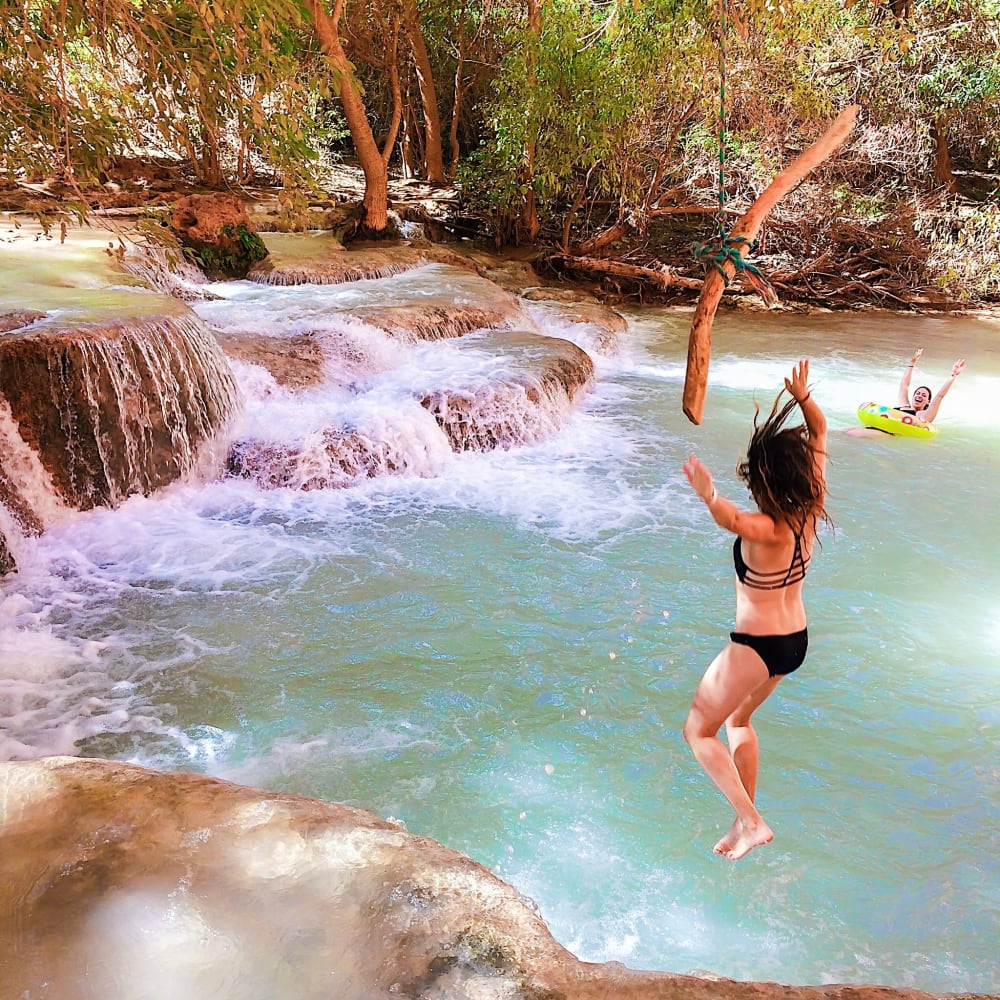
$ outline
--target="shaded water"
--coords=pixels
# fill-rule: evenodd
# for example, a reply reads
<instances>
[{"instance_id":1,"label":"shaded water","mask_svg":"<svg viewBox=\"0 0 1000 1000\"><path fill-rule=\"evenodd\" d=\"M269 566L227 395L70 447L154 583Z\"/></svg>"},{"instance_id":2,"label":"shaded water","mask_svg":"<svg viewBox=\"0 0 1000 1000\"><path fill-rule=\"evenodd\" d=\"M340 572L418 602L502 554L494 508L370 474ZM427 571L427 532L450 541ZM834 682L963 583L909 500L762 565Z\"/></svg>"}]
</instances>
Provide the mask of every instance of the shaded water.
<instances>
[{"instance_id":1,"label":"shaded water","mask_svg":"<svg viewBox=\"0 0 1000 1000\"><path fill-rule=\"evenodd\" d=\"M555 937L583 959L796 983L879 982L943 992L997 990L1000 872L995 846L1000 797L1000 534L991 522L1000 486L1000 432L992 419L1000 383L1000 327L982 320L882 317L719 316L704 425L690 426L679 407L689 315L650 309L634 316L622 355L595 355L599 382L563 430L533 448L454 456L423 434L424 475L372 480L346 490L262 492L246 481L180 487L106 511L75 516L34 543L24 572L0 588L0 754L11 759L64 751L189 770L363 806L472 856L534 899ZM766 409L795 358L811 356L816 396L830 417L830 508L837 530L824 535L806 588L812 643L807 663L759 713L763 756L759 804L777 839L734 866L710 852L732 817L683 744L679 732L694 686L732 624L731 548L682 479L681 463L693 449L712 467L721 493L744 497L734 474L757 401ZM959 355L970 365L943 406L934 442L856 439L843 434L862 399L893 399L900 364L922 344L926 379L935 391ZM404 369L366 397L367 418L406 425L413 380L458 378L449 343L407 346ZM308 423L346 402L337 394L267 398L281 410L263 410L260 374L237 366L249 403L247 425ZM340 293L326 289L231 291L267 305L270 325L295 331L305 296L314 311ZM550 308L533 304L534 319L552 334L573 336ZM227 325L227 305L210 304L208 321Z\"/></svg>"}]
</instances>

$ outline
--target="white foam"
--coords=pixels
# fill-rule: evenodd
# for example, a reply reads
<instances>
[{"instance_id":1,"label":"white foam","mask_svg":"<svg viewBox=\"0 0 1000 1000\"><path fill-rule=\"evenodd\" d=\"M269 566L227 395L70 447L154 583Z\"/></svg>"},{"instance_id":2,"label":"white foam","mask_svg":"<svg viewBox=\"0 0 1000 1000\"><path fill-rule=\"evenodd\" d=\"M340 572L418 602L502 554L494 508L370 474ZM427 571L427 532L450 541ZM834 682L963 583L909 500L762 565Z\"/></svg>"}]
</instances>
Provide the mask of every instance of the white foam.
<instances>
[{"instance_id":1,"label":"white foam","mask_svg":"<svg viewBox=\"0 0 1000 1000\"><path fill-rule=\"evenodd\" d=\"M22 438L7 399L0 393L0 452L3 456L3 470L13 483L18 492L38 518L46 525L55 524L67 517L69 511L56 491L51 477L42 465L38 455Z\"/></svg>"}]
</instances>

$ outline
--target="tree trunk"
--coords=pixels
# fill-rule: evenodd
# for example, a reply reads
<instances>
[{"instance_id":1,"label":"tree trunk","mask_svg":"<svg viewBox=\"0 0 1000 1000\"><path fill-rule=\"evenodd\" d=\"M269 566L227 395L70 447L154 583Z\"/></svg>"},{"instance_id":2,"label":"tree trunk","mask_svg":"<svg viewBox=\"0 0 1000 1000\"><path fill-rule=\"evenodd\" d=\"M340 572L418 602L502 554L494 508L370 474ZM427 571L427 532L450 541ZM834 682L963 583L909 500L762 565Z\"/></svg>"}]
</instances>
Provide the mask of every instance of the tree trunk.
<instances>
[{"instance_id":1,"label":"tree trunk","mask_svg":"<svg viewBox=\"0 0 1000 1000\"><path fill-rule=\"evenodd\" d=\"M537 212L537 200L533 185L536 154L537 139L533 135L527 140L525 149L526 177L526 192L522 215L522 227L530 243L536 239L541 227ZM530 85L537 86L537 78L535 68L542 27L541 8L544 0L528 0L528 64L527 77ZM536 123L531 122L528 128L535 129Z\"/></svg>"},{"instance_id":2,"label":"tree trunk","mask_svg":"<svg viewBox=\"0 0 1000 1000\"><path fill-rule=\"evenodd\" d=\"M316 36L332 70L351 135L365 178L365 189L357 229L381 233L388 226L388 170L371 129L360 90L339 38L339 22L344 0L336 0L333 12L328 14L323 0L307 0Z\"/></svg>"},{"instance_id":3,"label":"tree trunk","mask_svg":"<svg viewBox=\"0 0 1000 1000\"><path fill-rule=\"evenodd\" d=\"M572 255L565 253L553 253L546 258L546 262L558 267L601 277L621 278L641 284L648 284L661 291L676 288L691 290L701 288L702 282L697 279L675 274L665 267L660 268L639 266L616 260Z\"/></svg>"},{"instance_id":4,"label":"tree trunk","mask_svg":"<svg viewBox=\"0 0 1000 1000\"><path fill-rule=\"evenodd\" d=\"M686 375L683 396L683 411L692 423L700 424L704 406L711 349L711 331L713 319L725 287L736 271L735 263L727 259L723 265L724 275L714 267L707 271L692 323L689 339ZM732 229L730 237L745 237L748 243L755 238L767 215L784 196L847 140L854 127L859 109L859 105L851 105L842 112L824 135L774 178L771 183Z\"/></svg>"},{"instance_id":5,"label":"tree trunk","mask_svg":"<svg viewBox=\"0 0 1000 1000\"><path fill-rule=\"evenodd\" d=\"M456 176L460 158L459 141L459 129L461 109L465 91L468 85L463 84L464 69L466 54L466 36L465 32L467 9L463 3L459 20L458 29L457 46L458 50L454 81L454 91L452 113L449 136L451 148L451 161L448 171L448 180L453 182Z\"/></svg>"},{"instance_id":6,"label":"tree trunk","mask_svg":"<svg viewBox=\"0 0 1000 1000\"><path fill-rule=\"evenodd\" d=\"M953 171L949 148L942 124L942 120L938 118L931 123L931 137L935 144L934 159L934 182L936 187L944 187L951 194L956 193L956 181Z\"/></svg>"},{"instance_id":7,"label":"tree trunk","mask_svg":"<svg viewBox=\"0 0 1000 1000\"><path fill-rule=\"evenodd\" d=\"M415 0L405 0L402 9L404 24L413 54L424 114L425 158L426 180L436 184L445 184L440 117L438 107L436 90L430 61L420 27Z\"/></svg>"}]
</instances>

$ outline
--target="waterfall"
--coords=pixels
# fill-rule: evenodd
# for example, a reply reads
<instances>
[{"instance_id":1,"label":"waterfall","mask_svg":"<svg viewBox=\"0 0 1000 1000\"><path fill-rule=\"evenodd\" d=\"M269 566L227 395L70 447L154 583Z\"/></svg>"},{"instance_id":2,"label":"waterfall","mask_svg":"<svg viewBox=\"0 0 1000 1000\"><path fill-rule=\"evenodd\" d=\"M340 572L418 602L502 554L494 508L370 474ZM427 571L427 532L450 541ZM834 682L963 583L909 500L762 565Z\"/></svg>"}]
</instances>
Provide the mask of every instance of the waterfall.
<instances>
[{"instance_id":1,"label":"waterfall","mask_svg":"<svg viewBox=\"0 0 1000 1000\"><path fill-rule=\"evenodd\" d=\"M29 333L5 336L0 342L0 390L5 395L6 433L2 467L16 483L35 482L24 497L43 524L55 517L59 499L79 509L118 504L134 493L147 494L193 472L203 458L205 448L238 411L241 400L226 358L205 325L191 313L137 317L108 324L80 324L72 329L36 327ZM37 454L37 461L27 456L17 437ZM17 422L17 436L11 436L10 421ZM22 471L8 468L12 460Z\"/></svg>"},{"instance_id":2,"label":"waterfall","mask_svg":"<svg viewBox=\"0 0 1000 1000\"><path fill-rule=\"evenodd\" d=\"M455 451L506 449L532 444L554 433L568 420L578 394L590 386L594 377L593 362L584 351L568 341L524 333L499 334L493 333L479 337L479 344L510 353L516 369L500 377L476 380L466 387L437 389L425 395L420 402L434 417Z\"/></svg>"},{"instance_id":3,"label":"waterfall","mask_svg":"<svg viewBox=\"0 0 1000 1000\"><path fill-rule=\"evenodd\" d=\"M21 534L39 534L45 526L57 523L65 517L69 509L60 496L49 473L42 464L38 453L27 444L21 435L7 399L0 395L0 506L6 510L11 522Z\"/></svg>"},{"instance_id":4,"label":"waterfall","mask_svg":"<svg viewBox=\"0 0 1000 1000\"><path fill-rule=\"evenodd\" d=\"M401 356L395 368L370 372L345 386L340 378L298 394L272 382L254 383L249 365L237 365L247 400L246 419L228 460L228 471L265 489L288 488L307 490L344 488L364 479L390 475L438 476L449 456L459 452L505 449L537 443L565 425L579 394L593 383L594 367L587 353L568 341L526 332L489 331L447 342L447 356L435 352L433 368L427 347L409 361ZM364 352L356 338L333 338L327 330L322 337L328 371L337 372L347 362ZM373 338L379 336L378 328L367 328Z\"/></svg>"}]
</instances>

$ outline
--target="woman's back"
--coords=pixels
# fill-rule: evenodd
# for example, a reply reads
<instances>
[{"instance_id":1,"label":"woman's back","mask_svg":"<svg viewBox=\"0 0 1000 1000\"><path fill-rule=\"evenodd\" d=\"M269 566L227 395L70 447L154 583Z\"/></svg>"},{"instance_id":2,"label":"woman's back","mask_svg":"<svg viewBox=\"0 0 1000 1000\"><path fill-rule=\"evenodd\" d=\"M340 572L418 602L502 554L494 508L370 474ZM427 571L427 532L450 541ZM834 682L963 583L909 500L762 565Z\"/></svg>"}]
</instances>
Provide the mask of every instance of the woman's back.
<instances>
[{"instance_id":1,"label":"woman's back","mask_svg":"<svg viewBox=\"0 0 1000 1000\"><path fill-rule=\"evenodd\" d=\"M733 547L734 565L736 572L736 614L735 625L738 630L761 635L786 633L804 628L807 622L802 596L802 588L809 565L815 535L808 526L803 533L796 533L786 523L779 529L777 542L752 541L737 536Z\"/></svg>"}]
</instances>

